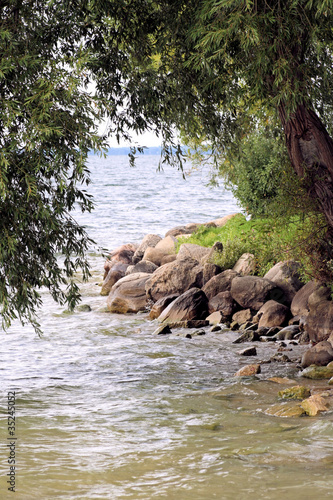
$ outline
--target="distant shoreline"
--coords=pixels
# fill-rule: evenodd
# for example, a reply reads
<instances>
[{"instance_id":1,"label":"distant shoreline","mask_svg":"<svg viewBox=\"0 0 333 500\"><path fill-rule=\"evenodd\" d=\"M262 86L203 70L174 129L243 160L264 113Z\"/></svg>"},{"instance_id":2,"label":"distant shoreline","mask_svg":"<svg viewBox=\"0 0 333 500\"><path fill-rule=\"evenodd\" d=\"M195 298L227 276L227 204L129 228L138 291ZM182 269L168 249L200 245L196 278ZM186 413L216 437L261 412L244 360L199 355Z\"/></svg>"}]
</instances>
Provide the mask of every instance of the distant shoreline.
<instances>
[{"instance_id":1,"label":"distant shoreline","mask_svg":"<svg viewBox=\"0 0 333 500\"><path fill-rule=\"evenodd\" d=\"M110 156L128 155L131 152L130 147L112 147L107 150L107 155ZM138 155L144 154L147 155L161 155L161 149L163 149L159 146L160 147L148 147L144 149L144 153L140 153L138 150L136 153ZM89 155L90 156L95 156L94 152L90 150Z\"/></svg>"}]
</instances>

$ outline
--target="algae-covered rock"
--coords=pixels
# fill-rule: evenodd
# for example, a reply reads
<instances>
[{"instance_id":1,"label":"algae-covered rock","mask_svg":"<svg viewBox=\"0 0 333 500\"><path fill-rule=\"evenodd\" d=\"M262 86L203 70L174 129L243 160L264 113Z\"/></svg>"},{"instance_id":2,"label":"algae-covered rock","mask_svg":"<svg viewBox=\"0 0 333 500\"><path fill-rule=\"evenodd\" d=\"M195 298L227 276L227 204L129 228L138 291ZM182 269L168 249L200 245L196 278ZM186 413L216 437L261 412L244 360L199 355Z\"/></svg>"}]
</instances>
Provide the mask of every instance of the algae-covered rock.
<instances>
[{"instance_id":1,"label":"algae-covered rock","mask_svg":"<svg viewBox=\"0 0 333 500\"><path fill-rule=\"evenodd\" d=\"M274 416L283 417L293 417L291 418L300 417L304 415L305 415L305 410L299 405L291 405L293 406L287 405L282 404L280 405L275 405L269 408L265 411L266 414Z\"/></svg>"},{"instance_id":2,"label":"algae-covered rock","mask_svg":"<svg viewBox=\"0 0 333 500\"><path fill-rule=\"evenodd\" d=\"M278 392L278 394L279 398L286 399L298 399L302 400L309 397L311 394L310 390L307 387L298 385L283 390Z\"/></svg>"},{"instance_id":3,"label":"algae-covered rock","mask_svg":"<svg viewBox=\"0 0 333 500\"><path fill-rule=\"evenodd\" d=\"M330 379L333 375L333 361L326 366L321 366L311 365L303 370L301 373L301 376L311 379Z\"/></svg>"},{"instance_id":4,"label":"algae-covered rock","mask_svg":"<svg viewBox=\"0 0 333 500\"><path fill-rule=\"evenodd\" d=\"M319 413L323 411L327 411L328 409L327 404L324 398L317 394L306 399L301 403L301 407L303 408L307 415L311 416L315 416Z\"/></svg>"}]
</instances>

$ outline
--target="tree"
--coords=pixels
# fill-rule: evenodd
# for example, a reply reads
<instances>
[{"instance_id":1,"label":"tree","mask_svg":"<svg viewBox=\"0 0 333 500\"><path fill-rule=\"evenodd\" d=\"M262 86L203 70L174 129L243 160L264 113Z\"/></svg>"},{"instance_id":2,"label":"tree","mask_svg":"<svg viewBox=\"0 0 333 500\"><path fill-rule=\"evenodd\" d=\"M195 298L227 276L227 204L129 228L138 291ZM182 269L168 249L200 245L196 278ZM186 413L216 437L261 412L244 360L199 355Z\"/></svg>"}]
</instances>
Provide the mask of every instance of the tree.
<instances>
[{"instance_id":1,"label":"tree","mask_svg":"<svg viewBox=\"0 0 333 500\"><path fill-rule=\"evenodd\" d=\"M76 222L70 213L73 208L79 206L82 211L92 209L92 200L83 187L89 183L89 173L85 165L87 154L90 149L100 149L103 142L97 135L95 129L99 111L89 94L84 89L84 68L87 56L80 45L80 39L84 32L77 20L77 12L59 2L44 2L28 0L9 0L0 2L0 233L0 295L3 326L7 327L16 316L23 322L30 321L39 329L35 314L40 302L40 287L47 287L56 301L62 304L66 302L73 309L79 298L78 286L73 278L76 271L81 269L84 280L88 275L90 268L84 254L91 242L85 231ZM62 262L57 259L62 254Z\"/></svg>"}]
</instances>

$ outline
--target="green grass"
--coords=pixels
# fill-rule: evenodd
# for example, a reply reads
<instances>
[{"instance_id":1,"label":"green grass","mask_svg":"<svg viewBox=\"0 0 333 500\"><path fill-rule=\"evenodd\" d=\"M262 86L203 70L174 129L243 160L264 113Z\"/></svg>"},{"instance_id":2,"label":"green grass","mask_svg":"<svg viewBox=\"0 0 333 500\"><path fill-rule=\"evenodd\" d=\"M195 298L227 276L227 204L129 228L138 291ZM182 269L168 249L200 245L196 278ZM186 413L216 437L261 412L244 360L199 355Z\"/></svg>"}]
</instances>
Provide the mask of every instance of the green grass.
<instances>
[{"instance_id":1,"label":"green grass","mask_svg":"<svg viewBox=\"0 0 333 500\"><path fill-rule=\"evenodd\" d=\"M301 262L303 270L303 278L307 280L312 279L311 270L311 264L305 251L308 241L316 234L321 231L320 221L313 220L313 214L306 218L297 217L279 218L269 217L257 218L247 221L243 214L238 214L223 227L211 228L201 227L188 238L179 238L179 246L183 243L192 243L207 247L211 247L216 241L222 242L224 247L222 254L213 261L224 269L232 268L243 253L254 253L256 264L256 274L262 276L279 261L292 259Z\"/></svg>"}]
</instances>

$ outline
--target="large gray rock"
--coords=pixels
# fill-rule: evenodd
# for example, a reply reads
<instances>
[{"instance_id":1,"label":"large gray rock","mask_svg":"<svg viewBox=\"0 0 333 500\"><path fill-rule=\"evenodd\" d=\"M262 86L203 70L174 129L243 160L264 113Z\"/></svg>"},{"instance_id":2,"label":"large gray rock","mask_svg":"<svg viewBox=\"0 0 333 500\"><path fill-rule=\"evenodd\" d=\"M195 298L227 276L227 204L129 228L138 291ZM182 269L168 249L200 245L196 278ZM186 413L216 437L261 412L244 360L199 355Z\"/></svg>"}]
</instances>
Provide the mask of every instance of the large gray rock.
<instances>
[{"instance_id":1,"label":"large gray rock","mask_svg":"<svg viewBox=\"0 0 333 500\"><path fill-rule=\"evenodd\" d=\"M188 243L186 243L181 245L177 256L177 259L182 260L187 258L191 258L196 260L200 262L202 258L210 252L210 249L199 245Z\"/></svg>"},{"instance_id":2,"label":"large gray rock","mask_svg":"<svg viewBox=\"0 0 333 500\"><path fill-rule=\"evenodd\" d=\"M307 316L309 312L309 308L308 301L310 295L316 290L322 286L321 282L314 281L310 281L299 290L295 295L290 306L293 316Z\"/></svg>"},{"instance_id":3,"label":"large gray rock","mask_svg":"<svg viewBox=\"0 0 333 500\"><path fill-rule=\"evenodd\" d=\"M230 291L233 298L244 309L250 308L252 310L258 310L269 300L274 300L281 303L285 302L285 296L283 291L275 283L263 278L252 276L244 276L240 277L235 277L232 281Z\"/></svg>"},{"instance_id":4,"label":"large gray rock","mask_svg":"<svg viewBox=\"0 0 333 500\"><path fill-rule=\"evenodd\" d=\"M270 300L263 305L258 312L256 316L260 317L258 327L267 327L282 326L286 324L290 316L290 310L288 307L273 300Z\"/></svg>"},{"instance_id":5,"label":"large gray rock","mask_svg":"<svg viewBox=\"0 0 333 500\"><path fill-rule=\"evenodd\" d=\"M299 272L301 267L300 263L290 260L288 261L283 261L278 263L269 270L264 277L269 280L275 282L284 292L289 306L297 292L305 285L301 278Z\"/></svg>"},{"instance_id":6,"label":"large gray rock","mask_svg":"<svg viewBox=\"0 0 333 500\"><path fill-rule=\"evenodd\" d=\"M212 313L216 311L220 311L222 313L223 317L227 319L231 317L235 311L237 306L231 295L229 291L224 291L226 292L221 292L212 298L209 302L208 309L209 307L209 313Z\"/></svg>"},{"instance_id":7,"label":"large gray rock","mask_svg":"<svg viewBox=\"0 0 333 500\"><path fill-rule=\"evenodd\" d=\"M197 288L191 288L169 304L169 306L163 311L159 317L159 321L167 322L171 322L189 320L198 320L206 318L208 313L208 301L206 296L203 291Z\"/></svg>"},{"instance_id":8,"label":"large gray rock","mask_svg":"<svg viewBox=\"0 0 333 500\"><path fill-rule=\"evenodd\" d=\"M178 260L165 264L159 268L152 274L147 282L146 287L147 296L155 302L162 297L173 294L181 294L193 287L201 288L203 281L203 267L194 259Z\"/></svg>"},{"instance_id":9,"label":"large gray rock","mask_svg":"<svg viewBox=\"0 0 333 500\"><path fill-rule=\"evenodd\" d=\"M222 272L222 268L217 265L212 263L206 262L207 263L203 264L203 281L204 285L213 277L221 273Z\"/></svg>"},{"instance_id":10,"label":"large gray rock","mask_svg":"<svg viewBox=\"0 0 333 500\"><path fill-rule=\"evenodd\" d=\"M142 260L136 264L132 266L128 266L125 275L127 275L140 272L152 274L158 267L158 266L151 262L147 260Z\"/></svg>"},{"instance_id":11,"label":"large gray rock","mask_svg":"<svg viewBox=\"0 0 333 500\"><path fill-rule=\"evenodd\" d=\"M133 244L125 244L127 245L122 245L110 253L104 265L104 280L107 276L107 275L114 265L119 262L124 264L128 264L128 265L132 264L132 259L135 252L137 248L137 246Z\"/></svg>"},{"instance_id":12,"label":"large gray rock","mask_svg":"<svg viewBox=\"0 0 333 500\"><path fill-rule=\"evenodd\" d=\"M107 306L110 312L123 314L128 313L134 313L145 310L147 305L147 298L145 288L146 282L151 276L151 274L143 273L136 273L124 277L117 282L112 288L107 299Z\"/></svg>"},{"instance_id":13,"label":"large gray rock","mask_svg":"<svg viewBox=\"0 0 333 500\"><path fill-rule=\"evenodd\" d=\"M255 257L253 254L249 253L245 253L240 257L236 263L233 268L233 270L243 276L254 274L256 268L256 264Z\"/></svg>"},{"instance_id":14,"label":"large gray rock","mask_svg":"<svg viewBox=\"0 0 333 500\"><path fill-rule=\"evenodd\" d=\"M210 301L214 296L222 292L230 291L231 283L234 278L238 276L238 273L232 270L226 270L221 273L213 277L204 285L203 290Z\"/></svg>"},{"instance_id":15,"label":"large gray rock","mask_svg":"<svg viewBox=\"0 0 333 500\"><path fill-rule=\"evenodd\" d=\"M325 366L333 360L333 349L331 344L327 341L322 341L312 347L303 354L301 364L303 368L305 368L311 365Z\"/></svg>"},{"instance_id":16,"label":"large gray rock","mask_svg":"<svg viewBox=\"0 0 333 500\"><path fill-rule=\"evenodd\" d=\"M153 306L149 314L149 318L153 320L154 319L158 318L160 315L168 305L176 299L177 299L179 295L177 294L172 294L174 295L169 295L158 300Z\"/></svg>"},{"instance_id":17,"label":"large gray rock","mask_svg":"<svg viewBox=\"0 0 333 500\"><path fill-rule=\"evenodd\" d=\"M101 290L101 295L104 296L108 295L114 284L122 278L124 277L129 266L128 264L124 264L123 262L115 261L112 267L109 271L106 277L103 282L103 284Z\"/></svg>"},{"instance_id":18,"label":"large gray rock","mask_svg":"<svg viewBox=\"0 0 333 500\"><path fill-rule=\"evenodd\" d=\"M133 257L133 264L136 264L143 259L144 254L147 248L150 247L154 248L162 239L159 235L153 234L147 234L142 240Z\"/></svg>"}]
</instances>

